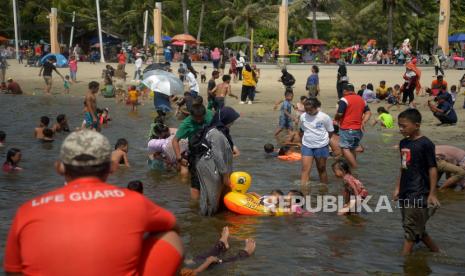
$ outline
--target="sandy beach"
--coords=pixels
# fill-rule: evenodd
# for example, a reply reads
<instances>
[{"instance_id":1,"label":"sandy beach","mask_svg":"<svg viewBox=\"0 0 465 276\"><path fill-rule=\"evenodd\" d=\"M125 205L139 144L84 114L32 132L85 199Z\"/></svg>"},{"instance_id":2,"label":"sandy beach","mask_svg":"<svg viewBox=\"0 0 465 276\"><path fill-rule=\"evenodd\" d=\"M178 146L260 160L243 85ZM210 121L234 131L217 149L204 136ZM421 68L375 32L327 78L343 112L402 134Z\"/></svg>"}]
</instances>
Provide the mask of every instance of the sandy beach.
<instances>
[{"instance_id":1,"label":"sandy beach","mask_svg":"<svg viewBox=\"0 0 465 276\"><path fill-rule=\"evenodd\" d=\"M277 81L281 74L279 69L276 65L266 64L257 65L261 70L261 74L257 89L261 93L257 93L255 105L239 105L237 100L230 98L226 100L229 105L250 116L256 115L278 117L280 111L273 111L274 102L282 98L284 89L282 85ZM403 83L402 75L406 69L402 66L362 66L358 65L354 66L348 65L348 72L349 79L358 91L361 84L372 83L376 89L380 80L385 80L388 87ZM416 97L417 107L423 115L423 131L432 138L446 141L450 139L455 140L463 135L462 129L465 123L461 118L465 117L465 111L462 107L464 100L463 94L459 94L455 107L459 120L456 126L436 127L438 122L426 106L427 96ZM63 83L56 73L53 77L54 85L52 91L54 97L82 97L86 91L88 81L102 81L101 74L104 64L79 63L77 77L79 83L72 85L70 95L63 95ZM25 96L35 96L40 97L44 96L43 89L44 84L42 78L38 76L39 68L31 67L25 67L10 60L11 65L8 69L7 76L12 77L19 82L25 92ZM319 74L321 91L320 99L325 112L333 116L336 110L336 83L337 65L321 65ZM294 102L297 102L301 95L306 95L305 84L311 69L311 65L300 65L289 65L288 70L297 79L294 88ZM421 81L422 87L429 87L434 77L434 67L421 67L422 73ZM449 85L457 85L464 71L454 70L446 70L445 79ZM211 63L194 63L195 70L200 71L204 65L207 65L207 81L211 74L212 67ZM134 75L134 64L129 64L125 67L128 74L128 85L132 84L129 80ZM233 94L240 95L241 89L241 82L232 83ZM377 106L387 106L386 101L376 104L370 104L370 107L375 116ZM201 84L201 95L206 96L206 84ZM64 75L69 74L67 67L57 69ZM390 110L395 117L398 113L398 108L394 107ZM141 108L153 108L153 104L148 104ZM173 62L173 70L177 71L177 64ZM403 110L406 106L401 106L399 110ZM116 67L116 63L111 65Z\"/></svg>"}]
</instances>

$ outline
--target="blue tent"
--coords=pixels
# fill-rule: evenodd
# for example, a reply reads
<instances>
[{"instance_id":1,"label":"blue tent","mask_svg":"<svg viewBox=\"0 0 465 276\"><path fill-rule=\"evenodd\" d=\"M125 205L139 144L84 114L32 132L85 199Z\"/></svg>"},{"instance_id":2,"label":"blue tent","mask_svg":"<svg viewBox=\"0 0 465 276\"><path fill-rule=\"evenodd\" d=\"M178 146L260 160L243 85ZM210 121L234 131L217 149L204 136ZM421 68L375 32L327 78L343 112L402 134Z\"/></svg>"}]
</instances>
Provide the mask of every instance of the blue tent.
<instances>
[{"instance_id":1,"label":"blue tent","mask_svg":"<svg viewBox=\"0 0 465 276\"><path fill-rule=\"evenodd\" d=\"M173 39L169 36L163 35L162 37L162 41L170 41ZM154 38L155 37L151 36L149 38L149 43L154 43Z\"/></svg>"},{"instance_id":2,"label":"blue tent","mask_svg":"<svg viewBox=\"0 0 465 276\"><path fill-rule=\"evenodd\" d=\"M449 39L449 43L464 42L465 42L465 33L458 33L460 34L456 34L449 36L448 41Z\"/></svg>"},{"instance_id":3,"label":"blue tent","mask_svg":"<svg viewBox=\"0 0 465 276\"><path fill-rule=\"evenodd\" d=\"M46 54L40 61L41 65L42 64L50 57L55 57L56 59L56 66L59 67L67 67L68 63L67 59L61 54Z\"/></svg>"}]
</instances>

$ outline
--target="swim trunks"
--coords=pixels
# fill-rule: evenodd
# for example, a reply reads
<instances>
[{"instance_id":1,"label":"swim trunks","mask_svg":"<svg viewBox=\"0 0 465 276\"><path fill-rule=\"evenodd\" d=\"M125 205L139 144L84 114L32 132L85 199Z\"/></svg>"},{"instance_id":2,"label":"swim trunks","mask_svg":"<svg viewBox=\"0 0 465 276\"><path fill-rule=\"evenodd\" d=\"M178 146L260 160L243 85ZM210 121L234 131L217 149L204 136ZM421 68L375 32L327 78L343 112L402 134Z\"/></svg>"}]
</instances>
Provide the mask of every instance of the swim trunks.
<instances>
[{"instance_id":1,"label":"swim trunks","mask_svg":"<svg viewBox=\"0 0 465 276\"><path fill-rule=\"evenodd\" d=\"M99 124L98 120L95 122L93 122L93 120L92 116L90 112L86 112L85 115L85 122L86 128L98 129ZM98 116L95 112L95 117L99 118L98 117Z\"/></svg>"}]
</instances>

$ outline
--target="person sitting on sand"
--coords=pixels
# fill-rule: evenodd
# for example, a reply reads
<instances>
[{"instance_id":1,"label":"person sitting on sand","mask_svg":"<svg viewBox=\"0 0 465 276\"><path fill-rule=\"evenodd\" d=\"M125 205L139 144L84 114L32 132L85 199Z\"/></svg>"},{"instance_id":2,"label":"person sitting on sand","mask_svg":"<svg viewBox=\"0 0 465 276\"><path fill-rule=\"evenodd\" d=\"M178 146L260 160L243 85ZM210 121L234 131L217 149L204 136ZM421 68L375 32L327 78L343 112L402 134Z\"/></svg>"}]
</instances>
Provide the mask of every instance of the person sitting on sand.
<instances>
[{"instance_id":1,"label":"person sitting on sand","mask_svg":"<svg viewBox=\"0 0 465 276\"><path fill-rule=\"evenodd\" d=\"M11 78L10 77L7 81L7 93L12 94L23 94L23 92L19 84Z\"/></svg>"},{"instance_id":2,"label":"person sitting on sand","mask_svg":"<svg viewBox=\"0 0 465 276\"><path fill-rule=\"evenodd\" d=\"M53 137L54 135L54 133L52 129L48 128L44 128L43 131L43 138L41 139L42 143L50 143L54 141Z\"/></svg>"},{"instance_id":3,"label":"person sitting on sand","mask_svg":"<svg viewBox=\"0 0 465 276\"><path fill-rule=\"evenodd\" d=\"M12 148L10 149L9 149L6 156L6 160L3 165L2 170L3 168L3 171L8 173L22 170L22 168L18 167L18 165L21 160L22 155L20 150L16 148Z\"/></svg>"},{"instance_id":4,"label":"person sitting on sand","mask_svg":"<svg viewBox=\"0 0 465 276\"><path fill-rule=\"evenodd\" d=\"M213 107L216 111L221 110L225 105L225 97L228 95L237 99L239 97L231 93L231 87L230 83L231 79L230 75L223 75L222 79L223 83L219 84L215 87L212 89L211 93L215 96L214 100Z\"/></svg>"},{"instance_id":5,"label":"person sitting on sand","mask_svg":"<svg viewBox=\"0 0 465 276\"><path fill-rule=\"evenodd\" d=\"M39 127L36 127L34 131L34 137L37 139L43 139L43 130L49 126L50 121L49 117L45 116L43 116L40 118Z\"/></svg>"},{"instance_id":6,"label":"person sitting on sand","mask_svg":"<svg viewBox=\"0 0 465 276\"><path fill-rule=\"evenodd\" d=\"M338 212L339 216L340 215L350 214L356 207L357 202L364 199L368 196L368 192L360 181L352 175L350 167L348 163L344 160L340 159L333 163L332 168L334 173L336 177L343 179L344 185L344 206Z\"/></svg>"},{"instance_id":7,"label":"person sitting on sand","mask_svg":"<svg viewBox=\"0 0 465 276\"><path fill-rule=\"evenodd\" d=\"M447 89L448 83L444 79L443 75L437 75L437 79L432 81L431 85L431 89L433 96L437 96L440 91L441 90L445 87L446 91Z\"/></svg>"},{"instance_id":8,"label":"person sitting on sand","mask_svg":"<svg viewBox=\"0 0 465 276\"><path fill-rule=\"evenodd\" d=\"M240 260L250 257L254 253L256 246L256 242L252 239L246 239L244 248L234 255L226 258L221 258L227 251L229 248L229 243L228 243L230 232L229 234L229 229L227 226L223 228L222 233L220 238L213 248L206 253L198 256L188 262L189 266L201 264L196 268L191 269L187 268L183 268L180 272L180 276L195 276L204 271L212 265L215 264L231 263Z\"/></svg>"},{"instance_id":9,"label":"person sitting on sand","mask_svg":"<svg viewBox=\"0 0 465 276\"><path fill-rule=\"evenodd\" d=\"M437 106L434 105L431 100L428 100L428 105L434 116L440 121L439 125L448 124L453 124L453 125L457 123L457 116L455 111L453 107L447 100L448 99L447 95L439 95L441 96L436 97L437 102Z\"/></svg>"},{"instance_id":10,"label":"person sitting on sand","mask_svg":"<svg viewBox=\"0 0 465 276\"><path fill-rule=\"evenodd\" d=\"M130 167L127 154L128 152L128 142L125 138L121 138L119 139L118 139L115 145L115 150L112 152L111 157L112 162L114 167L116 168L120 165L123 165L127 167Z\"/></svg>"},{"instance_id":11,"label":"person sitting on sand","mask_svg":"<svg viewBox=\"0 0 465 276\"><path fill-rule=\"evenodd\" d=\"M382 127L387 128L389 129L394 128L394 123L392 115L383 107L379 107L377 110L379 116L378 117L378 118L373 120L372 125L373 126L374 126L379 123Z\"/></svg>"},{"instance_id":12,"label":"person sitting on sand","mask_svg":"<svg viewBox=\"0 0 465 276\"><path fill-rule=\"evenodd\" d=\"M70 132L70 131L67 119L65 114L59 114L56 119L57 122L54 124L52 128L53 132L57 133L62 132Z\"/></svg>"},{"instance_id":13,"label":"person sitting on sand","mask_svg":"<svg viewBox=\"0 0 465 276\"><path fill-rule=\"evenodd\" d=\"M386 81L382 80L382 82L381 80L379 86L376 90L376 97L380 100L384 100L388 95L388 87L386 87Z\"/></svg>"},{"instance_id":14,"label":"person sitting on sand","mask_svg":"<svg viewBox=\"0 0 465 276\"><path fill-rule=\"evenodd\" d=\"M363 93L363 100L368 103L378 102L378 100L374 91L372 90L374 89L372 84L370 83L369 83Z\"/></svg>"}]
</instances>

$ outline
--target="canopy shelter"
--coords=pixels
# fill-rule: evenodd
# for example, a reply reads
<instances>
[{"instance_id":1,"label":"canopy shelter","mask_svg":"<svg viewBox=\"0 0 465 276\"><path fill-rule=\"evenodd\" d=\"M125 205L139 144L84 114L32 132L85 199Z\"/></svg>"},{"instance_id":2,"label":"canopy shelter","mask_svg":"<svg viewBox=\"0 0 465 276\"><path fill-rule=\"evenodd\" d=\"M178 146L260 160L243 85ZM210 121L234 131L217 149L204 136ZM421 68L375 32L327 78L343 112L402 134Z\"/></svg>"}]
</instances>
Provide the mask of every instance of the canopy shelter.
<instances>
[{"instance_id":1,"label":"canopy shelter","mask_svg":"<svg viewBox=\"0 0 465 276\"><path fill-rule=\"evenodd\" d=\"M304 45L320 46L328 44L327 43L327 42L322 40L309 38L303 38L305 39L301 39L296 42L295 41L295 45L303 46Z\"/></svg>"},{"instance_id":2,"label":"canopy shelter","mask_svg":"<svg viewBox=\"0 0 465 276\"><path fill-rule=\"evenodd\" d=\"M225 44L230 43L250 43L251 41L251 40L245 37L239 36L234 36L229 38L222 42Z\"/></svg>"},{"instance_id":3,"label":"canopy shelter","mask_svg":"<svg viewBox=\"0 0 465 276\"><path fill-rule=\"evenodd\" d=\"M171 40L174 42L183 42L187 44L197 44L197 40L192 35L186 34L180 34L173 36Z\"/></svg>"},{"instance_id":4,"label":"canopy shelter","mask_svg":"<svg viewBox=\"0 0 465 276\"><path fill-rule=\"evenodd\" d=\"M4 41L8 41L9 39L5 37L1 36L0 37L0 42Z\"/></svg>"},{"instance_id":5,"label":"canopy shelter","mask_svg":"<svg viewBox=\"0 0 465 276\"><path fill-rule=\"evenodd\" d=\"M456 34L449 36L448 41L449 39L449 43L456 43L465 42L465 33L459 33L457 34Z\"/></svg>"}]
</instances>

